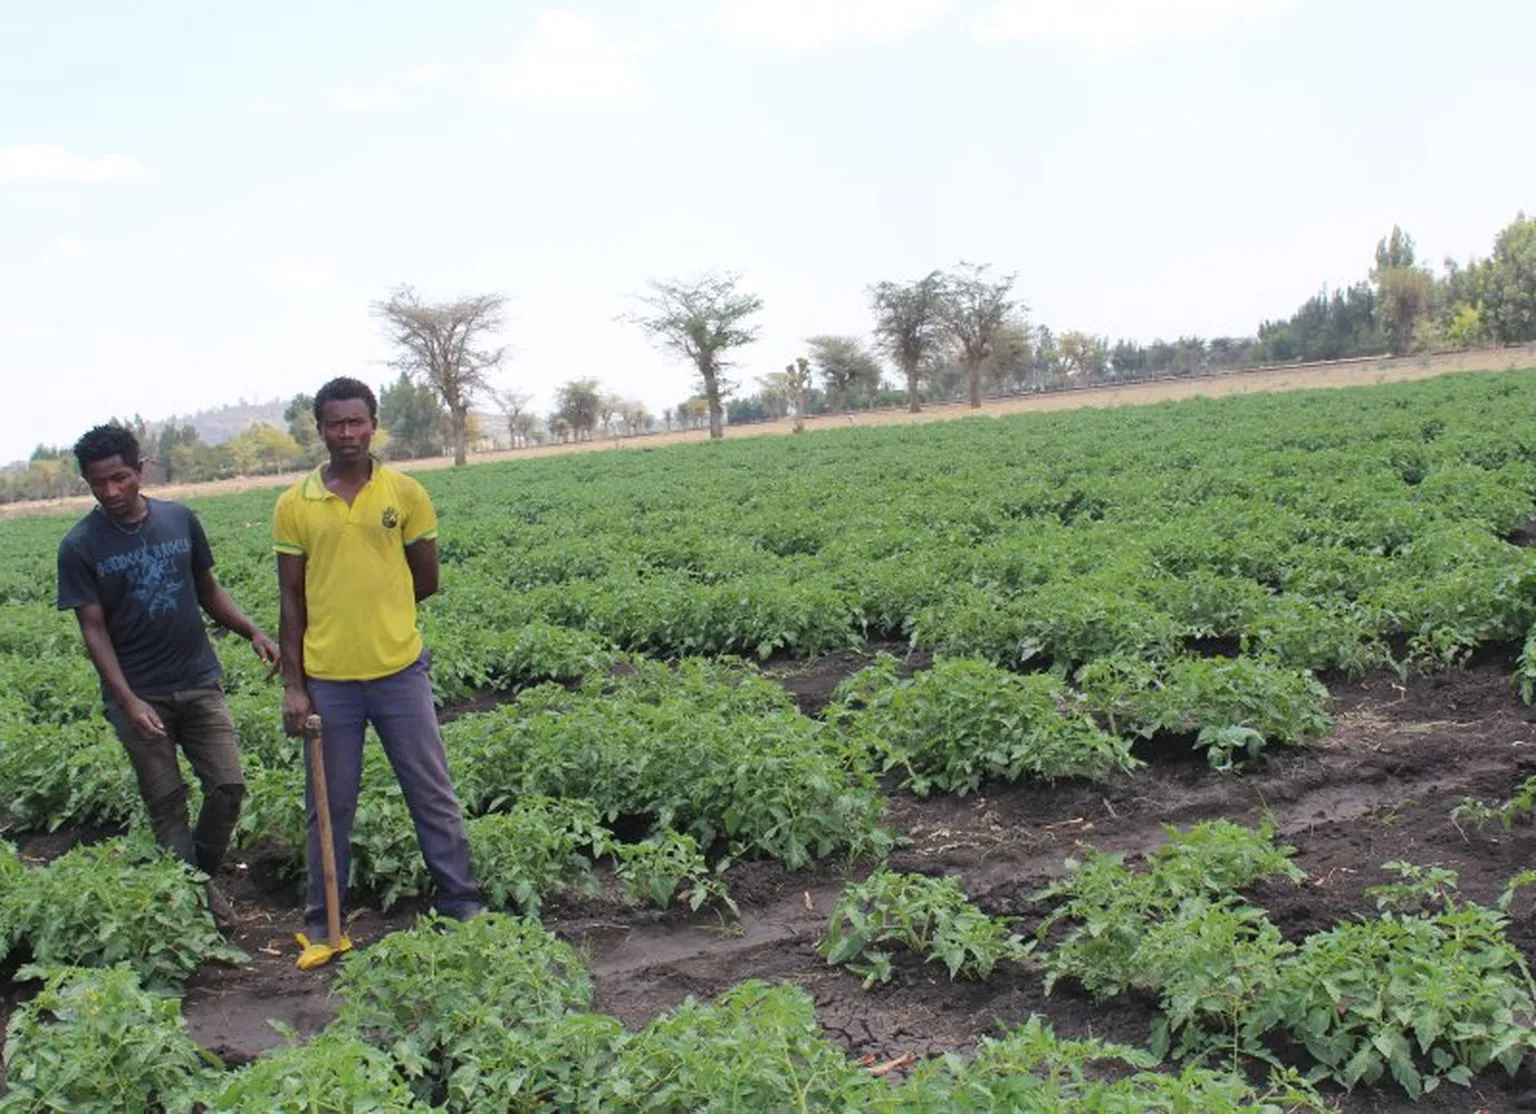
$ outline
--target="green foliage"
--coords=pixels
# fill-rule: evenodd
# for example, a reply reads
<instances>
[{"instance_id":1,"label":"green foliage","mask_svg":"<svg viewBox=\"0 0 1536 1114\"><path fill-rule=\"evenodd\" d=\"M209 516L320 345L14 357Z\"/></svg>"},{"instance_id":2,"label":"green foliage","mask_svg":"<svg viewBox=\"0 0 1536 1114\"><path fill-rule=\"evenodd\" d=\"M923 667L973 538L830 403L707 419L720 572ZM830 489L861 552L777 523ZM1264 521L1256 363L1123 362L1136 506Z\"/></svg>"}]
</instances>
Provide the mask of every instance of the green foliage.
<instances>
[{"instance_id":1,"label":"green foliage","mask_svg":"<svg viewBox=\"0 0 1536 1114\"><path fill-rule=\"evenodd\" d=\"M1230 1070L1239 1071L1243 1055L1274 1061L1261 1040L1279 1019L1279 1006L1265 993L1277 982L1283 961L1295 950L1261 911L1225 894L1214 899L1199 895L1183 899L1167 917L1148 923L1145 938L1136 949L1131 986L1156 992L1164 1015L1153 1024L1151 1043L1152 1054L1161 1057L1171 1051L1180 1061L1197 1060L1219 1052L1227 1057Z\"/></svg>"},{"instance_id":2,"label":"green foliage","mask_svg":"<svg viewBox=\"0 0 1536 1114\"><path fill-rule=\"evenodd\" d=\"M1536 340L1536 217L1526 217L1523 213L1497 236L1485 281L1484 300L1489 325L1495 338L1505 344Z\"/></svg>"},{"instance_id":3,"label":"green foliage","mask_svg":"<svg viewBox=\"0 0 1536 1114\"><path fill-rule=\"evenodd\" d=\"M1161 658L1175 651L1181 632L1172 618L1125 594L1122 582L1084 576L1046 585L1001 601L988 589L959 590L945 602L923 610L912 620L913 643L950 656L976 655L1008 668L1050 666L1061 672L1103 656L1124 654Z\"/></svg>"},{"instance_id":4,"label":"green foliage","mask_svg":"<svg viewBox=\"0 0 1536 1114\"><path fill-rule=\"evenodd\" d=\"M403 459L441 455L452 436L448 416L431 385L414 381L403 370L398 379L381 390L378 397L380 427L389 434L388 449L392 459Z\"/></svg>"},{"instance_id":5,"label":"green foliage","mask_svg":"<svg viewBox=\"0 0 1536 1114\"><path fill-rule=\"evenodd\" d=\"M1427 873L1402 863L1392 864L1408 881L1381 892L1389 908L1377 919L1342 925L1304 940L1271 991L1282 1023L1318 1063L1313 1078L1330 1078L1349 1088L1374 1084L1388 1073L1412 1098L1435 1089L1443 1079L1466 1085L1487 1066L1497 1063L1513 1076L1536 1044L1536 989L1521 953L1503 934L1508 919L1497 911L1455 899L1455 872ZM1436 912L1424 912L1426 902L1441 906Z\"/></svg>"},{"instance_id":6,"label":"green foliage","mask_svg":"<svg viewBox=\"0 0 1536 1114\"><path fill-rule=\"evenodd\" d=\"M0 895L14 894L23 883L26 871L14 847L0 838ZM0 964L4 963L10 949L17 940L19 934L14 922L14 915L10 910L10 902L0 896Z\"/></svg>"},{"instance_id":7,"label":"green foliage","mask_svg":"<svg viewBox=\"0 0 1536 1114\"><path fill-rule=\"evenodd\" d=\"M614 647L628 654L806 656L861 645L869 635L907 637L947 655L1069 675L1106 656L1175 664L1200 640L1219 639L1282 670L1358 670L1391 663L1389 648L1406 644L1413 661L1455 665L1477 646L1525 638L1536 623L1536 553L1500 540L1530 518L1536 496L1536 447L1519 418L1536 404L1536 372L1446 378L1355 392L1316 392L897 429L855 429L810 439L679 448L612 459L592 454L424 475L443 520L444 591L422 607L439 699L452 703L487 688L512 690L542 679L603 681ZM0 733L0 805L17 824L121 823L134 816L132 776L99 716L97 687L69 617L56 614L46 587L63 519L40 517L0 522L0 689L19 694L23 730ZM197 500L225 579L247 610L270 625L277 607L266 529L273 491ZM220 646L252 759L285 768L295 755L274 733L274 690L259 683L246 646ZM1241 756L1269 726L1201 722L1214 755ZM689 804L689 819L655 817L710 846L723 824ZM838 833L806 834L798 816L781 852L803 862ZM1366 303L1351 309L1338 337L1375 320ZM491 797L562 788L484 784ZM1485 310L1479 278L1458 299ZM805 736L791 713L769 733ZM504 729L496 719L463 730L485 736ZM1278 686L1288 702L1306 694Z\"/></svg>"},{"instance_id":8,"label":"green foliage","mask_svg":"<svg viewBox=\"0 0 1536 1114\"><path fill-rule=\"evenodd\" d=\"M213 923L200 875L143 836L78 846L45 867L25 870L17 884L0 892L0 922L29 945L36 966L45 969L57 966L100 967L128 964L151 989L176 989L204 961L239 963L249 958L225 942Z\"/></svg>"},{"instance_id":9,"label":"green foliage","mask_svg":"<svg viewBox=\"0 0 1536 1114\"><path fill-rule=\"evenodd\" d=\"M1524 640L1517 664L1516 681L1519 693L1523 702L1529 705L1536 701L1536 626L1534 624Z\"/></svg>"},{"instance_id":10,"label":"green foliage","mask_svg":"<svg viewBox=\"0 0 1536 1114\"><path fill-rule=\"evenodd\" d=\"M445 1110L475 1114L483 1110L533 1112L592 1109L592 1097L606 1081L618 1050L629 1039L618 1020L602 1014L577 1012L526 1019L486 1007L453 1048L456 1065L447 1077Z\"/></svg>"},{"instance_id":11,"label":"green foliage","mask_svg":"<svg viewBox=\"0 0 1536 1114\"><path fill-rule=\"evenodd\" d=\"M1244 904L1232 888L1269 874L1294 871L1279 853L1234 830L1213 830L1133 875L1113 857L1095 855L1069 878L1040 895L1067 899L1041 924L1038 943L1047 945L1058 922L1072 922L1054 947L1041 947L1048 986L1068 975L1101 998L1136 988L1156 993L1164 1015L1153 1025L1152 1052L1199 1059L1220 1052L1236 1071L1249 1056L1276 1062L1266 1038L1279 1029L1317 1061L1308 1078L1329 1079L1351 1088L1390 1076L1414 1098L1448 1080L1464 1084L1493 1062L1514 1074L1535 1044L1536 990L1522 956L1503 933L1508 919L1500 912L1457 900L1455 872L1398 862L1385 865L1401 879L1367 890L1385 910L1377 919L1345 924L1290 945L1261 911Z\"/></svg>"},{"instance_id":12,"label":"green foliage","mask_svg":"<svg viewBox=\"0 0 1536 1114\"><path fill-rule=\"evenodd\" d=\"M1496 806L1490 806L1478 799L1467 798L1452 810L1452 820L1481 824L1497 819L1505 831L1509 831L1517 821L1529 819L1536 811L1536 774L1523 780L1516 788L1510 797Z\"/></svg>"},{"instance_id":13,"label":"green foliage","mask_svg":"<svg viewBox=\"0 0 1536 1114\"><path fill-rule=\"evenodd\" d=\"M509 630L468 622L444 622L432 617L425 623L425 637L432 650L430 673L435 698L440 705L465 700L484 690L502 691L545 681L574 681L607 668L615 656L604 640L588 633L537 620Z\"/></svg>"},{"instance_id":14,"label":"green foliage","mask_svg":"<svg viewBox=\"0 0 1536 1114\"><path fill-rule=\"evenodd\" d=\"M514 1025L531 1026L589 1006L591 986L577 954L533 922L489 912L465 922L426 916L414 929L392 933L363 951L348 954L333 985L338 1002L338 1023L391 1053L420 1096L428 1096L471 1059L467 1049L475 1046L475 1031L493 1017L509 1018Z\"/></svg>"},{"instance_id":15,"label":"green foliage","mask_svg":"<svg viewBox=\"0 0 1536 1114\"><path fill-rule=\"evenodd\" d=\"M178 1001L145 992L128 963L90 971L66 967L50 972L37 995L17 1008L7 1027L5 1049L6 1090L0 1102L3 1114L31 1114L36 1111L68 1111L72 1114L136 1114L143 1111L190 1112L199 1086L211 1081L219 1061L201 1050L187 1034Z\"/></svg>"},{"instance_id":16,"label":"green foliage","mask_svg":"<svg viewBox=\"0 0 1536 1114\"><path fill-rule=\"evenodd\" d=\"M527 796L587 798L607 823L623 817L643 819L647 834L672 829L691 835L702 850L726 840L743 853L762 853L797 869L837 852L883 854L893 837L878 825L884 808L872 777L829 730L798 713L782 688L740 663L686 660L673 667L636 658L620 675L588 678L576 692L548 684L525 691L514 705L451 723L444 730L450 761L458 774L460 795L471 814L494 809L499 801Z\"/></svg>"},{"instance_id":17,"label":"green foliage","mask_svg":"<svg viewBox=\"0 0 1536 1114\"><path fill-rule=\"evenodd\" d=\"M592 893L597 887L591 861L608 850L612 838L601 825L596 808L589 801L525 798L517 800L509 813L493 813L471 819L466 825L475 873L487 902L494 908L511 909L536 918L547 895L570 889Z\"/></svg>"},{"instance_id":18,"label":"green foliage","mask_svg":"<svg viewBox=\"0 0 1536 1114\"><path fill-rule=\"evenodd\" d=\"M1333 722L1326 709L1327 690L1308 673L1252 658L1181 658L1157 664L1130 657L1102 658L1079 670L1077 679L1087 703L1108 719L1112 731L1127 731L1148 739L1156 734L1195 735L1195 747L1205 750L1213 768L1229 769L1239 749L1252 757L1268 744L1294 745L1327 734Z\"/></svg>"},{"instance_id":19,"label":"green foliage","mask_svg":"<svg viewBox=\"0 0 1536 1114\"><path fill-rule=\"evenodd\" d=\"M694 912L709 903L723 905L736 914L737 908L724 882L719 876L729 861L723 859L712 872L692 835L668 830L656 834L639 843L619 844L613 847L617 862L615 871L629 900L639 902L647 900L661 908L668 907L676 895Z\"/></svg>"},{"instance_id":20,"label":"green foliage","mask_svg":"<svg viewBox=\"0 0 1536 1114\"><path fill-rule=\"evenodd\" d=\"M1089 848L1083 860L1068 860L1069 875L1036 894L1036 899L1060 902L1036 929L1047 990L1062 978L1072 978L1098 998L1111 997L1139 983L1147 964L1141 953L1155 924L1171 921L1185 902L1195 901L1208 908L1235 898L1237 889L1267 878L1282 877L1298 881L1305 875L1289 860L1294 849L1274 846L1272 825L1267 824L1255 831L1221 820L1200 823L1184 832L1165 826L1167 841L1147 856L1141 870L1129 870L1120 854L1105 854ZM1057 925L1065 925L1064 935L1051 944Z\"/></svg>"},{"instance_id":21,"label":"green foliage","mask_svg":"<svg viewBox=\"0 0 1536 1114\"><path fill-rule=\"evenodd\" d=\"M343 1029L324 1031L305 1044L288 1043L209 1086L204 1101L208 1110L220 1114L394 1114L428 1111L428 1105L416 1101L390 1056Z\"/></svg>"},{"instance_id":22,"label":"green foliage","mask_svg":"<svg viewBox=\"0 0 1536 1114\"><path fill-rule=\"evenodd\" d=\"M692 999L652 1022L623 1047L594 1100L598 1109L730 1112L753 1110L857 1110L879 1097L884 1088L823 1037L810 996L795 986L769 987L755 980L738 985L713 1004L701 1004Z\"/></svg>"},{"instance_id":23,"label":"green foliage","mask_svg":"<svg viewBox=\"0 0 1536 1114\"><path fill-rule=\"evenodd\" d=\"M863 882L848 886L833 912L826 938L818 949L831 964L845 964L864 977L866 987L889 980L892 974L889 952L880 950L881 945L894 944L946 967L951 979L985 979L1002 959L1021 960L1026 952L1021 938L1011 932L1005 919L988 916L968 900L954 877L935 878L880 869Z\"/></svg>"},{"instance_id":24,"label":"green foliage","mask_svg":"<svg viewBox=\"0 0 1536 1114\"><path fill-rule=\"evenodd\" d=\"M0 655L0 676L6 677L8 690L22 696L30 706L32 723L63 726L85 723L98 716L101 700L97 675L88 659L70 646L70 653L36 657L25 651Z\"/></svg>"},{"instance_id":25,"label":"green foliage","mask_svg":"<svg viewBox=\"0 0 1536 1114\"><path fill-rule=\"evenodd\" d=\"M1329 1109L1320 1097L1292 1074L1277 1074L1265 1091L1255 1095L1244 1079L1187 1065L1176 1073L1151 1070L1158 1061L1144 1050L1097 1040L1069 1041L1060 1039L1037 1014L1000 1037L985 1037L972 1058L949 1054L918 1063L903 1086L893 1090L880 1108L903 1112L955 1111L963 1114L1011 1110L1058 1114L1126 1114L1131 1111L1154 1110L1214 1114L1296 1114Z\"/></svg>"},{"instance_id":26,"label":"green foliage","mask_svg":"<svg viewBox=\"0 0 1536 1114\"><path fill-rule=\"evenodd\" d=\"M143 811L134 775L123 749L105 721L60 726L23 723L5 727L0 747L0 809L22 828L55 830L65 826L127 824Z\"/></svg>"},{"instance_id":27,"label":"green foliage","mask_svg":"<svg viewBox=\"0 0 1536 1114\"><path fill-rule=\"evenodd\" d=\"M878 662L845 681L838 692L841 703L834 713L853 739L880 756L885 770L899 767L905 771L903 786L924 797L935 789L966 794L987 781L1013 782L1026 778L1050 782L1071 777L1101 778L1137 766L1125 742L1100 730L1090 717L1074 709L1064 684L1046 675L1023 677L978 660L942 660L905 681L897 678L898 661L885 654Z\"/></svg>"}]
</instances>

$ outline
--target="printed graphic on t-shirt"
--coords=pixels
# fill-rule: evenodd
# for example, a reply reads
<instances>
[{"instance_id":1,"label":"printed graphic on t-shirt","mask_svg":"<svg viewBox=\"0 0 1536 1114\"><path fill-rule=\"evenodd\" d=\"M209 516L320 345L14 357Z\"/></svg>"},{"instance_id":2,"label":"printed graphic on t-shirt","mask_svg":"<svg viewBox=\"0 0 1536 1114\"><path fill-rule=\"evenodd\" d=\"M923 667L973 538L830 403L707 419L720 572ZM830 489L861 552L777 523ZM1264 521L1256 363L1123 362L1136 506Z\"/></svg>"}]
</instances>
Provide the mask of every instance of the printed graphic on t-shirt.
<instances>
[{"instance_id":1,"label":"printed graphic on t-shirt","mask_svg":"<svg viewBox=\"0 0 1536 1114\"><path fill-rule=\"evenodd\" d=\"M140 548L101 559L96 562L97 575L102 579L124 575L128 578L129 596L144 607L149 616L175 613L178 609L180 595L185 583L178 575L175 558L190 555L192 546L189 538L174 538L151 545L143 543Z\"/></svg>"}]
</instances>

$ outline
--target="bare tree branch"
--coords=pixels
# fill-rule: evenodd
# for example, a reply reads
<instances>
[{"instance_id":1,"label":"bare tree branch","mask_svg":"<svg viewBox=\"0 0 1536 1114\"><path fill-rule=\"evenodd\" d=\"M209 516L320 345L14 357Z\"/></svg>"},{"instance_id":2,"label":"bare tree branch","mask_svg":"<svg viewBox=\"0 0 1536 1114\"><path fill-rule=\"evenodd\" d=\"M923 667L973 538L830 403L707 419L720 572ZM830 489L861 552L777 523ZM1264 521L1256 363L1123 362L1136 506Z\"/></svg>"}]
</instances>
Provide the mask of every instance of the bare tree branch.
<instances>
[{"instance_id":1,"label":"bare tree branch","mask_svg":"<svg viewBox=\"0 0 1536 1114\"><path fill-rule=\"evenodd\" d=\"M448 410L453 429L456 465L463 465L467 458L467 418L476 395L490 390L489 374L501 366L506 354L505 346L487 347L484 340L502 329L506 297L496 294L472 295L444 303L425 303L411 286L401 286L386 301L374 303L373 312L384 321L386 333L397 351L390 365L435 390Z\"/></svg>"}]
</instances>

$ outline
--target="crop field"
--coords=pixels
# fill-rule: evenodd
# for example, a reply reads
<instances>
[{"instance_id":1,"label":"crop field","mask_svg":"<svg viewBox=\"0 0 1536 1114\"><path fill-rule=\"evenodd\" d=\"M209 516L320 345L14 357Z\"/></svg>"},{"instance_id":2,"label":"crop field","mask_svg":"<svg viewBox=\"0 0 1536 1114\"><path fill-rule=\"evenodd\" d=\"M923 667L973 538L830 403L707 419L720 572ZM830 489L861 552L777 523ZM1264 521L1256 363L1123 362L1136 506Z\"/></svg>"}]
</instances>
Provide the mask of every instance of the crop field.
<instances>
[{"instance_id":1,"label":"crop field","mask_svg":"<svg viewBox=\"0 0 1536 1114\"><path fill-rule=\"evenodd\" d=\"M8 1110L390 1110L1514 1110L1536 1092L1536 895L1536 723L1536 370L1351 388L543 458L421 475L440 512L443 591L422 609L446 745L491 914L459 927L425 917L429 882L389 767L371 747L354 837L354 953L327 971L294 970L304 823L301 749L280 731L280 693L243 642L218 639L250 786L236 851L221 880L241 920L231 942L218 936L193 877L149 842L129 767L105 720L73 619L53 610L55 548L68 516L0 521L0 958ZM227 587L270 632L277 629L268 490L196 500Z\"/></svg>"}]
</instances>

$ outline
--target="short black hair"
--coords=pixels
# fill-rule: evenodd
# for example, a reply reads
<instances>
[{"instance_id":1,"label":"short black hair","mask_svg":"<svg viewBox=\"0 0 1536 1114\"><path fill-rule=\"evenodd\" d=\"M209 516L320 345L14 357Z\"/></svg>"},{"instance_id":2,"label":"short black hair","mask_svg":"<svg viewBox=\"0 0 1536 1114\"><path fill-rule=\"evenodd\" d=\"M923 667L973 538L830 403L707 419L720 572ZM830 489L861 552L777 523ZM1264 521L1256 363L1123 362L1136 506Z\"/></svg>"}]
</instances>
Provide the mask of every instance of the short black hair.
<instances>
[{"instance_id":1,"label":"short black hair","mask_svg":"<svg viewBox=\"0 0 1536 1114\"><path fill-rule=\"evenodd\" d=\"M374 392L366 383L352 377L336 377L324 384L315 395L313 406L313 412L317 425L321 422L322 408L326 402L360 399L366 403L371 420L377 422L377 402Z\"/></svg>"},{"instance_id":2,"label":"short black hair","mask_svg":"<svg viewBox=\"0 0 1536 1114\"><path fill-rule=\"evenodd\" d=\"M107 424L94 427L81 436L72 447L80 471L83 476L89 464L115 456L120 456L124 465L136 469L140 463L140 447L136 437L130 430L119 425Z\"/></svg>"}]
</instances>

